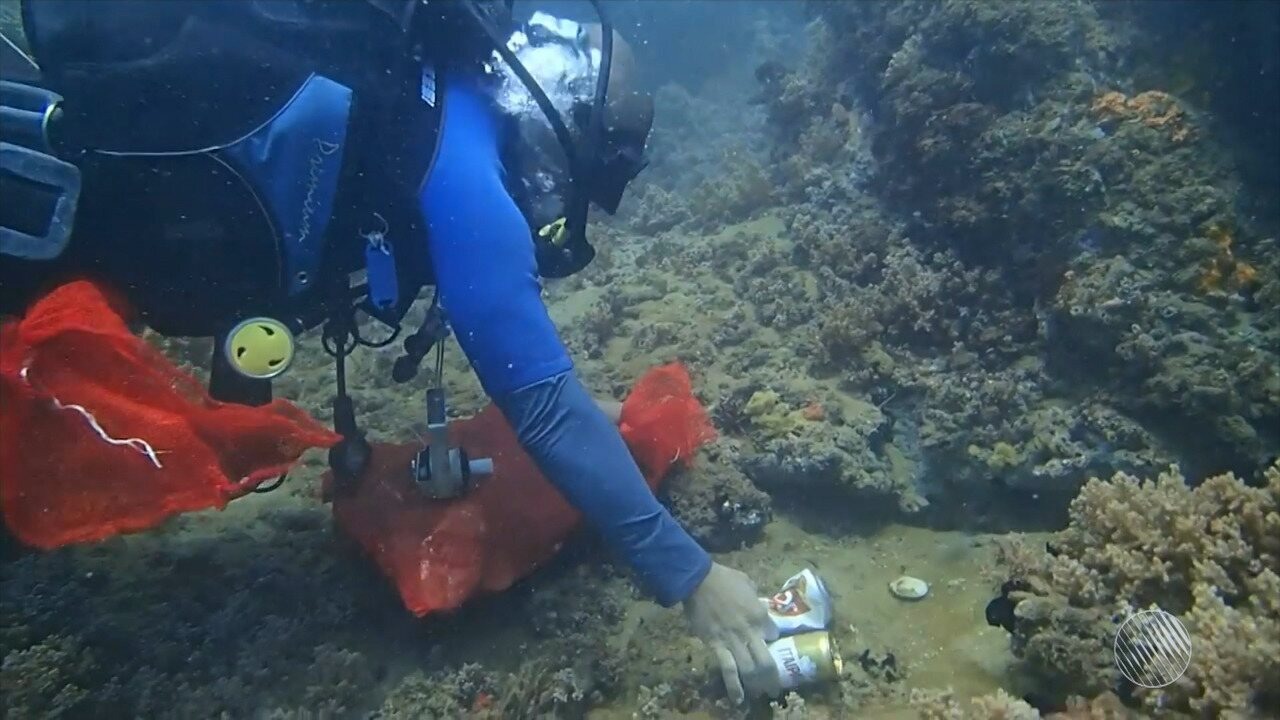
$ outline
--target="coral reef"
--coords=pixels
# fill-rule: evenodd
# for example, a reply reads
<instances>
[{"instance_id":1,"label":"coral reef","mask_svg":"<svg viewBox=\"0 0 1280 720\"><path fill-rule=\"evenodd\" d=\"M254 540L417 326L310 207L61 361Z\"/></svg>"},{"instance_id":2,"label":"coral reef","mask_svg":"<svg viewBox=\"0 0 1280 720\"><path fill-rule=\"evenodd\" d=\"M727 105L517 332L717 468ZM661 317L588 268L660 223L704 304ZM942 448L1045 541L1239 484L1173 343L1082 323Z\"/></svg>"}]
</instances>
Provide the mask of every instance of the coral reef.
<instances>
[{"instance_id":1,"label":"coral reef","mask_svg":"<svg viewBox=\"0 0 1280 720\"><path fill-rule=\"evenodd\" d=\"M0 693L4 694L6 707L24 716L56 718L74 716L87 706L89 693L81 684L91 684L97 669L91 655L74 638L54 635L24 649L6 653L0 671Z\"/></svg>"},{"instance_id":2,"label":"coral reef","mask_svg":"<svg viewBox=\"0 0 1280 720\"><path fill-rule=\"evenodd\" d=\"M960 700L951 692L939 692L915 690L911 694L912 705L916 707L922 720L1039 720L1043 717L1047 720L1127 720L1138 716L1123 705L1117 696L1107 693L1090 700L1079 697L1069 698L1063 711L1043 715L1028 703L1013 697L1003 690L998 690L992 694Z\"/></svg>"},{"instance_id":3,"label":"coral reef","mask_svg":"<svg viewBox=\"0 0 1280 720\"><path fill-rule=\"evenodd\" d=\"M1175 469L1146 482L1120 473L1109 481L1090 480L1072 503L1070 526L1055 535L1042 555L1023 548L1005 552L1009 575L1001 595L1011 606L1011 616L1003 619L1012 634L1014 651L1043 680L1047 692L1089 695L1121 687L1149 710L1190 713L1203 717L1269 715L1280 707L1274 688L1280 676L1280 490L1279 463L1267 470L1258 487L1250 486L1229 474L1216 476L1192 489ZM1117 624L1135 611L1156 607L1180 617L1192 637L1193 651L1187 672L1167 687L1153 689L1123 684L1110 653Z\"/></svg>"},{"instance_id":4,"label":"coral reef","mask_svg":"<svg viewBox=\"0 0 1280 720\"><path fill-rule=\"evenodd\" d=\"M631 229L638 233L654 235L673 229L692 219L688 204L675 193L667 191L660 186L651 184L643 186L629 204L627 213L624 217Z\"/></svg>"},{"instance_id":5,"label":"coral reef","mask_svg":"<svg viewBox=\"0 0 1280 720\"><path fill-rule=\"evenodd\" d=\"M522 664L518 671L510 673L488 671L475 663L468 663L456 668L427 673L416 671L408 675L391 689L381 706L370 716L376 720L442 720L465 717L477 720L520 720L550 717L580 717L591 694L582 680L569 667L551 672L541 661Z\"/></svg>"},{"instance_id":6,"label":"coral reef","mask_svg":"<svg viewBox=\"0 0 1280 720\"><path fill-rule=\"evenodd\" d=\"M326 533L281 534L268 546L259 546L250 536L227 532L218 537L176 545L163 542L165 533L135 544L147 548L132 560L148 570L140 574L112 563L125 542L117 540L90 550L68 550L49 555L22 557L6 565L0 601L3 630L5 696L15 717L96 717L119 716L190 717L222 713L243 717L271 707L340 710L371 689L373 680L350 625L354 616L371 598L360 593L328 549ZM174 583L187 589L175 595Z\"/></svg>"},{"instance_id":7,"label":"coral reef","mask_svg":"<svg viewBox=\"0 0 1280 720\"><path fill-rule=\"evenodd\" d=\"M1165 131L1173 143L1184 143L1193 137L1193 127L1189 125L1185 110L1175 98L1164 92L1151 90L1140 93L1133 97L1127 97L1121 92L1113 90L1096 95L1089 109L1103 121L1136 122L1146 127Z\"/></svg>"},{"instance_id":8,"label":"coral reef","mask_svg":"<svg viewBox=\"0 0 1280 720\"><path fill-rule=\"evenodd\" d=\"M770 702L771 717L775 720L803 720L812 717L803 697L795 692L789 692L780 700Z\"/></svg>"},{"instance_id":9,"label":"coral reef","mask_svg":"<svg viewBox=\"0 0 1280 720\"><path fill-rule=\"evenodd\" d=\"M910 513L927 504L926 498L918 491L911 475L897 471L887 454L874 448L876 430L884 423L884 416L868 405L861 415L812 421L805 420L798 410L793 410L797 432L773 436L767 435L757 442L758 452L743 454L742 466L747 475L761 487L775 495L796 499L807 494L811 500L834 492L845 500L884 500Z\"/></svg>"},{"instance_id":10,"label":"coral reef","mask_svg":"<svg viewBox=\"0 0 1280 720\"><path fill-rule=\"evenodd\" d=\"M814 272L822 309L812 331L822 368L843 374L847 387L878 402L895 393L898 414L928 412L932 403L921 403L916 378L934 376L943 382L981 367L987 378L1020 376L1008 390L1024 407L1054 404L1054 425L1086 427L1090 416L1108 415L1130 426L1128 454L1112 457L1112 441L1073 450L1021 448L1016 427L958 422L940 454L925 446L931 465L959 469L957 487L993 480L1067 497L1092 473L1148 470L1175 458L1198 475L1221 469L1251 472L1279 451L1280 334L1263 298L1274 299L1280 255L1263 224L1239 211L1250 202L1219 138L1206 131L1203 111L1185 98L1161 89L1134 89L1121 60L1149 18L1120 11L1103 13L1092 3L946 1L899 3L815 3L809 54L793 71L774 63L759 71L779 164L803 165L784 175L783 197L796 200L783 212L797 247L793 259ZM840 152L822 137L849 137L850 118L873 117ZM952 392L965 418L985 410ZM955 449L973 427L993 437Z\"/></svg>"},{"instance_id":11,"label":"coral reef","mask_svg":"<svg viewBox=\"0 0 1280 720\"><path fill-rule=\"evenodd\" d=\"M408 675L389 691L381 706L372 716L378 720L440 719L467 716L474 711L483 712L492 708L497 688L497 679L485 671L477 664L469 663L458 668L429 674L417 671Z\"/></svg>"},{"instance_id":12,"label":"coral reef","mask_svg":"<svg viewBox=\"0 0 1280 720\"><path fill-rule=\"evenodd\" d=\"M441 718L470 717L481 719L580 717L591 705L597 705L614 693L619 680L620 650L610 642L623 613L621 602L625 581L593 561L569 567L562 563L539 589L521 598L506 600L517 604L508 610L524 619L531 637L514 660L483 665L473 662L445 664L438 659L425 664L436 669L417 669L400 678L390 687L374 717L390 720L397 718ZM469 633L465 624L457 629L465 636Z\"/></svg>"},{"instance_id":13,"label":"coral reef","mask_svg":"<svg viewBox=\"0 0 1280 720\"><path fill-rule=\"evenodd\" d=\"M722 92L692 94L680 84L666 84L659 88L654 101L658 111L650 143L651 169L640 178L620 212L620 222L633 231L652 235L682 226L710 232L732 222L742 221L773 204L777 186L765 165L767 144L760 133L765 121L760 109L746 103L748 98L725 87Z\"/></svg>"},{"instance_id":14,"label":"coral reef","mask_svg":"<svg viewBox=\"0 0 1280 720\"><path fill-rule=\"evenodd\" d=\"M690 199L698 229L705 231L714 230L724 225L749 219L751 215L774 204L775 185L760 162L736 149L730 152L723 162L728 170L722 175L703 182L693 192Z\"/></svg>"},{"instance_id":15,"label":"coral reef","mask_svg":"<svg viewBox=\"0 0 1280 720\"><path fill-rule=\"evenodd\" d=\"M911 693L911 704L918 709L921 720L965 720L969 719L1012 720L1040 720L1040 713L1024 701L1012 697L1002 690L992 695L973 698L969 698L967 702L962 702L949 693L934 693L916 690Z\"/></svg>"},{"instance_id":16,"label":"coral reef","mask_svg":"<svg viewBox=\"0 0 1280 720\"><path fill-rule=\"evenodd\" d=\"M424 651L415 662L423 670L397 681L382 700L380 690L390 654L369 644L367 637L413 633L397 602L350 555L334 554L324 533L304 524L289 534L272 515L273 543L269 548L225 532L220 538L185 542L180 550L144 539L129 541L138 556L119 546L25 557L7 564L3 582L0 684L12 717L206 717L211 713L239 717L344 717L368 710L371 702L381 702L380 717L458 717L465 712L490 711L476 717L531 717L550 712L577 716L589 704L602 702L617 682L619 659L608 642L621 615L620 597L628 593L626 581L593 563L550 574L517 614L538 639L538 651L510 673L463 663L454 670ZM436 627L438 642L447 644L473 631ZM151 575L117 566L123 553ZM177 593L171 583L176 581L190 592Z\"/></svg>"}]
</instances>

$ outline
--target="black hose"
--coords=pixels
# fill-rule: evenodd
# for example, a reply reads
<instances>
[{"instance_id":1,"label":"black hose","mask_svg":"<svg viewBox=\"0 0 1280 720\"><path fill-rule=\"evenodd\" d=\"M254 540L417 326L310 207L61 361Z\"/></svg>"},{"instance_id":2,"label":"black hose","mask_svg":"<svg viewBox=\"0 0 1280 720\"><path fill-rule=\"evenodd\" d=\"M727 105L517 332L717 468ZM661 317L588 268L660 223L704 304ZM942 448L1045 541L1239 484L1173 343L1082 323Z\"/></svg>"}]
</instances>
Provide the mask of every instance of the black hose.
<instances>
[{"instance_id":1,"label":"black hose","mask_svg":"<svg viewBox=\"0 0 1280 720\"><path fill-rule=\"evenodd\" d=\"M287 477L287 472L279 476L275 481L275 482L268 485L260 485L252 490L253 493L262 494L271 492L282 486Z\"/></svg>"}]
</instances>

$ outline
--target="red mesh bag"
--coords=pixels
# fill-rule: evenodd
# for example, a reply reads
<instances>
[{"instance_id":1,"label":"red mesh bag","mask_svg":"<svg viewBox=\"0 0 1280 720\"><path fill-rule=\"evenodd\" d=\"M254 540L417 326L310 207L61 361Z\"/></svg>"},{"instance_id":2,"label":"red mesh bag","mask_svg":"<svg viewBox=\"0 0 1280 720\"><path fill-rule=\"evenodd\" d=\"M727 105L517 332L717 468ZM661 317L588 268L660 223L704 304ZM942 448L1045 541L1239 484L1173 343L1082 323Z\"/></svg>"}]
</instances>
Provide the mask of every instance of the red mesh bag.
<instances>
[{"instance_id":1,"label":"red mesh bag","mask_svg":"<svg viewBox=\"0 0 1280 720\"><path fill-rule=\"evenodd\" d=\"M674 462L691 458L698 448L715 439L715 432L704 409L694 396L690 379L686 369L677 362L652 369L639 380L622 406L620 430L638 464L652 483L666 474Z\"/></svg>"},{"instance_id":2,"label":"red mesh bag","mask_svg":"<svg viewBox=\"0 0 1280 720\"><path fill-rule=\"evenodd\" d=\"M212 401L198 381L175 367L168 359L128 330L124 304L90 282L78 281L60 287L35 304L21 321L6 322L0 329L0 508L11 531L23 543L45 549L151 528L175 513L224 506L228 502L287 470L306 448L330 446L339 438L290 404L279 400L259 408Z\"/></svg>"},{"instance_id":3,"label":"red mesh bag","mask_svg":"<svg viewBox=\"0 0 1280 720\"><path fill-rule=\"evenodd\" d=\"M396 585L406 607L417 616L455 608L473 596L504 590L553 557L581 519L521 448L516 437L498 409L489 406L473 418L451 423L451 442L464 448L471 457L493 457L495 471L465 497L450 501L429 501L414 486L407 469L420 444L375 445L372 464L353 492L333 500L338 528L358 543ZM656 487L674 462L689 461L698 448L715 436L704 410L694 397L686 370L675 364L652 369L637 385L623 405L621 432L652 488Z\"/></svg>"}]
</instances>

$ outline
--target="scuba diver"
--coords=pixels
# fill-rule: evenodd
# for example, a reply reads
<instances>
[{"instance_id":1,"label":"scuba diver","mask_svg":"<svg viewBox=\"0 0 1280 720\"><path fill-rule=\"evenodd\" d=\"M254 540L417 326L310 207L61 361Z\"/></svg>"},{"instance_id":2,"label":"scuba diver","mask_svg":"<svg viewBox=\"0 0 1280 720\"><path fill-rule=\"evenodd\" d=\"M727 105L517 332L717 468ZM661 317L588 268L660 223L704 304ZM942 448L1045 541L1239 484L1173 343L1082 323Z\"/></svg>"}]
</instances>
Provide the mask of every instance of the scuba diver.
<instances>
[{"instance_id":1,"label":"scuba diver","mask_svg":"<svg viewBox=\"0 0 1280 720\"><path fill-rule=\"evenodd\" d=\"M434 347L437 387L427 393L428 426L443 439L447 421L439 379L441 339L451 330L487 392L545 475L632 568L643 587L663 606L682 604L693 632L712 648L733 700L780 690L766 643L777 636L750 578L713 560L651 494L608 412L583 387L542 301L540 278L564 277L583 268L595 254L584 233L589 203L614 213L626 186L642 168L652 116L652 98L637 87L634 56L601 13L599 24L580 24L540 14L516 27L509 2L461 0L23 0L24 48L6 38L0 154L0 313L17 313L40 293L73 276L101 277L126 294L148 326L164 335L216 338L209 393L219 400L259 405L271 399L271 380L288 365L292 344L263 360L253 334L279 341L322 324L325 349L337 360L336 430L345 438L329 454L335 478L355 483L370 454L346 391L344 357L365 340L355 319L357 309L395 329L424 286L434 286L434 301L421 328L408 337L394 374L403 383ZM444 498L462 492L485 465L434 441L413 468L427 491Z\"/></svg>"}]
</instances>

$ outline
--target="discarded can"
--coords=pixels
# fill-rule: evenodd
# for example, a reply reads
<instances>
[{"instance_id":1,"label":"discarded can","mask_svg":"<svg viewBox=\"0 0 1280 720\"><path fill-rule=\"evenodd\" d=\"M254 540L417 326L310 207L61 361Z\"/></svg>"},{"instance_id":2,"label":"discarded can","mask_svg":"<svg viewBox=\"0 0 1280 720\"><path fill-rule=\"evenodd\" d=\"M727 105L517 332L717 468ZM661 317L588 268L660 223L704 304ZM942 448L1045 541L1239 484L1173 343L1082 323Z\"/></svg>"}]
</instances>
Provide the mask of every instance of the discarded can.
<instances>
[{"instance_id":1,"label":"discarded can","mask_svg":"<svg viewBox=\"0 0 1280 720\"><path fill-rule=\"evenodd\" d=\"M771 619L778 629L781 636L828 629L832 616L831 598L825 586L815 573L806 568L786 581L780 591L771 597L763 599Z\"/></svg>"},{"instance_id":2,"label":"discarded can","mask_svg":"<svg viewBox=\"0 0 1280 720\"><path fill-rule=\"evenodd\" d=\"M771 643L768 647L776 666L782 689L789 690L804 685L835 680L840 675L843 661L828 632L820 631L789 636Z\"/></svg>"}]
</instances>

